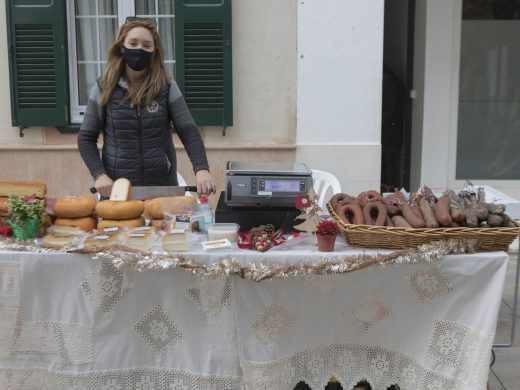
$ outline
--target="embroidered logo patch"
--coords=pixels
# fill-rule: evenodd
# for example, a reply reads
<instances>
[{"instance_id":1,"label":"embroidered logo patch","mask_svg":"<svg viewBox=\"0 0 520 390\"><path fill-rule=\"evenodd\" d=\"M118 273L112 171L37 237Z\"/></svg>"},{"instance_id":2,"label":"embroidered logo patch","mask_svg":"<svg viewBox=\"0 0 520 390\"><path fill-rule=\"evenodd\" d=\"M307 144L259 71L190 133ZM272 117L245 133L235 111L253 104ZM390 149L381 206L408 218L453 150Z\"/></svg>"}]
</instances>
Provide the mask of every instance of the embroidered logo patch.
<instances>
[{"instance_id":1,"label":"embroidered logo patch","mask_svg":"<svg viewBox=\"0 0 520 390\"><path fill-rule=\"evenodd\" d=\"M146 108L148 112L153 113L157 112L159 109L159 105L157 101L153 100L152 100L149 106L147 107Z\"/></svg>"}]
</instances>

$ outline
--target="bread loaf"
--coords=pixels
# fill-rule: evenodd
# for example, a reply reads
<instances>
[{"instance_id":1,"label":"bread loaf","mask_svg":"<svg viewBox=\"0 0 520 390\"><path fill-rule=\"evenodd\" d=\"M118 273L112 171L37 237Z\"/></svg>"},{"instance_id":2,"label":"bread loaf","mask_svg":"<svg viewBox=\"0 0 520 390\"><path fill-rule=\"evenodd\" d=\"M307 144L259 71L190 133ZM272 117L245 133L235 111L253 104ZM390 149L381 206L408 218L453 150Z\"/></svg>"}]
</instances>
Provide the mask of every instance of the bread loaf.
<instances>
[{"instance_id":1,"label":"bread loaf","mask_svg":"<svg viewBox=\"0 0 520 390\"><path fill-rule=\"evenodd\" d=\"M8 197L0 197L0 216L7 216L8 214Z\"/></svg>"},{"instance_id":2,"label":"bread loaf","mask_svg":"<svg viewBox=\"0 0 520 390\"><path fill-rule=\"evenodd\" d=\"M131 183L128 179L124 178L120 178L115 180L113 184L110 196L110 201L125 201L129 200L131 192Z\"/></svg>"},{"instance_id":3,"label":"bread loaf","mask_svg":"<svg viewBox=\"0 0 520 390\"><path fill-rule=\"evenodd\" d=\"M80 228L85 231L91 231L96 228L97 224L97 219L94 217L88 216L90 217L74 218L58 218L54 221L54 225L61 226L69 226L76 227Z\"/></svg>"},{"instance_id":4,"label":"bread loaf","mask_svg":"<svg viewBox=\"0 0 520 390\"><path fill-rule=\"evenodd\" d=\"M63 218L77 218L86 217L92 215L94 211L97 201L94 195L65 196L58 198L53 207L53 210L56 216Z\"/></svg>"},{"instance_id":5,"label":"bread loaf","mask_svg":"<svg viewBox=\"0 0 520 390\"><path fill-rule=\"evenodd\" d=\"M155 219L164 219L164 214L171 214L184 213L195 210L197 206L197 202L195 198L191 196L181 196L177 197L160 197L145 201L144 211L143 215L148 218Z\"/></svg>"},{"instance_id":6,"label":"bread loaf","mask_svg":"<svg viewBox=\"0 0 520 390\"><path fill-rule=\"evenodd\" d=\"M39 198L44 198L46 194L46 184L42 182L29 181L7 180L0 180L0 196L7 197L10 195L15 196L29 196L34 195Z\"/></svg>"},{"instance_id":7,"label":"bread loaf","mask_svg":"<svg viewBox=\"0 0 520 390\"><path fill-rule=\"evenodd\" d=\"M145 220L142 216L138 218L130 220L116 220L104 219L98 222L98 229L104 229L110 227L135 227L144 226L145 224Z\"/></svg>"},{"instance_id":8,"label":"bread loaf","mask_svg":"<svg viewBox=\"0 0 520 390\"><path fill-rule=\"evenodd\" d=\"M144 204L142 200L120 201L114 201L108 200L106 201L98 202L95 209L97 215L102 218L106 219L119 220L129 220L137 218L141 216L143 212L144 208Z\"/></svg>"}]
</instances>

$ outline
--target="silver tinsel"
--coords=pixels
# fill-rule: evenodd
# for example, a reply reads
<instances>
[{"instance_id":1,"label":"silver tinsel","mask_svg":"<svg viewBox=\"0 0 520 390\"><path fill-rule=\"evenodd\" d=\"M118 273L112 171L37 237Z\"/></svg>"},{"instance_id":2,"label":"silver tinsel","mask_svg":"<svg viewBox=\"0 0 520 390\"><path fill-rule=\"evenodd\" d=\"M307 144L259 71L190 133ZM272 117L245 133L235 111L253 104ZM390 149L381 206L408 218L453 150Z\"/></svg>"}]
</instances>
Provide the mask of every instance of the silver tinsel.
<instances>
[{"instance_id":1,"label":"silver tinsel","mask_svg":"<svg viewBox=\"0 0 520 390\"><path fill-rule=\"evenodd\" d=\"M93 259L111 262L116 267L129 267L138 271L162 271L178 268L203 278L222 276L236 276L257 282L273 279L287 278L292 276L301 277L308 277L313 274L337 274L353 272L370 267L383 267L391 264L396 265L435 261L448 254L455 254L474 253L478 248L478 240L447 239L422 245L416 249L408 249L387 254L368 255L364 254L338 257L324 257L317 263L303 260L299 263L290 265L255 263L244 265L232 256L207 265L198 262L196 258L187 257L181 255L174 257L166 255L143 252L120 246L114 246L107 250L101 252L93 253ZM0 242L0 249L46 253L88 253L80 250L59 250L42 248L33 243L22 243L3 238Z\"/></svg>"}]
</instances>

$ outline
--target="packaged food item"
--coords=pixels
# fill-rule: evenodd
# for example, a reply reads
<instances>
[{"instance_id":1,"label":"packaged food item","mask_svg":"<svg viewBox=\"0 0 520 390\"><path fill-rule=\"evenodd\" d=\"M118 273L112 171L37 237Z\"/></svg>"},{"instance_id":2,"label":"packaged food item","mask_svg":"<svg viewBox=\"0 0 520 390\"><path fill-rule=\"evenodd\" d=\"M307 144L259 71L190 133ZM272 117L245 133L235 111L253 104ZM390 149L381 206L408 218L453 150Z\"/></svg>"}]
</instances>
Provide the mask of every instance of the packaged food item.
<instances>
[{"instance_id":1,"label":"packaged food item","mask_svg":"<svg viewBox=\"0 0 520 390\"><path fill-rule=\"evenodd\" d=\"M204 251L205 250L228 249L232 249L233 247L231 242L226 238L218 240L208 241L202 243Z\"/></svg>"},{"instance_id":2,"label":"packaged food item","mask_svg":"<svg viewBox=\"0 0 520 390\"><path fill-rule=\"evenodd\" d=\"M232 243L237 241L237 233L239 229L239 225L235 223L215 223L208 226L207 229L208 233L208 237L210 241L218 240L226 238Z\"/></svg>"},{"instance_id":3,"label":"packaged food item","mask_svg":"<svg viewBox=\"0 0 520 390\"><path fill-rule=\"evenodd\" d=\"M187 250L188 233L186 229L178 228L173 228L164 235L162 239L162 245L163 249L167 252L182 252Z\"/></svg>"},{"instance_id":4,"label":"packaged food item","mask_svg":"<svg viewBox=\"0 0 520 390\"><path fill-rule=\"evenodd\" d=\"M47 248L67 248L75 246L79 237L75 235L63 234L46 234L43 238L41 245Z\"/></svg>"},{"instance_id":5,"label":"packaged food item","mask_svg":"<svg viewBox=\"0 0 520 390\"><path fill-rule=\"evenodd\" d=\"M106 247L116 243L119 235L100 234L96 234L90 236L86 238L83 244L85 248L97 248Z\"/></svg>"}]
</instances>

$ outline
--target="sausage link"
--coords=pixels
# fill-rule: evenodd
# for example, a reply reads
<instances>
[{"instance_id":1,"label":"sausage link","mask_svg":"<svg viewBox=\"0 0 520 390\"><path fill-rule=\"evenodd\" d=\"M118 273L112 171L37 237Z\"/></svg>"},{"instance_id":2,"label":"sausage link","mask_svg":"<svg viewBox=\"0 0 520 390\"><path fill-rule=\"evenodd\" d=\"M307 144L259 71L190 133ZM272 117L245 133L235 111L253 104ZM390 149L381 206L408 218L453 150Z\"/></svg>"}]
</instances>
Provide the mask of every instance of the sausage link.
<instances>
[{"instance_id":1,"label":"sausage link","mask_svg":"<svg viewBox=\"0 0 520 390\"><path fill-rule=\"evenodd\" d=\"M360 205L357 203L349 203L339 207L337 213L342 221L347 224L353 224L360 225L364 224L364 220L362 211Z\"/></svg>"}]
</instances>

